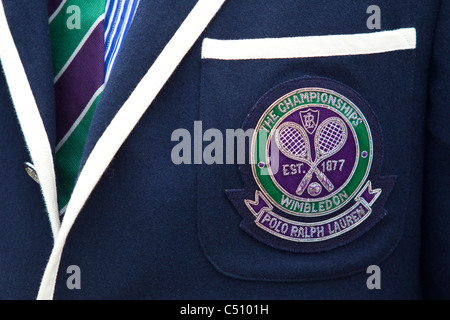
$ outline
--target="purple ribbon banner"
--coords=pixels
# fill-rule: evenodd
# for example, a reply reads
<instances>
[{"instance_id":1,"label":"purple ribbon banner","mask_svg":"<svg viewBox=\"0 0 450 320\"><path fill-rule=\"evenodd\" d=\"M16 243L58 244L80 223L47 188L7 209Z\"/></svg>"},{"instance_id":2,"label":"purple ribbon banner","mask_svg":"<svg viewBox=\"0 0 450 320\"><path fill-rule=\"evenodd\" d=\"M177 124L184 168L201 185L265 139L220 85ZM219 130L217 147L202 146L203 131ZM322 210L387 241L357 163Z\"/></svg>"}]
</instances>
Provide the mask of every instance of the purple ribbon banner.
<instances>
[{"instance_id":1,"label":"purple ribbon banner","mask_svg":"<svg viewBox=\"0 0 450 320\"><path fill-rule=\"evenodd\" d=\"M255 217L255 222L257 226L278 237L288 240L298 242L313 242L326 240L340 235L356 227L369 217L372 211L372 206L381 193L381 189L372 189L371 181L368 181L354 199L356 203L350 208L339 215L328 220L312 223L305 223L287 219L273 212L273 207L260 190L255 191L255 201L249 200L244 200L247 207Z\"/></svg>"}]
</instances>

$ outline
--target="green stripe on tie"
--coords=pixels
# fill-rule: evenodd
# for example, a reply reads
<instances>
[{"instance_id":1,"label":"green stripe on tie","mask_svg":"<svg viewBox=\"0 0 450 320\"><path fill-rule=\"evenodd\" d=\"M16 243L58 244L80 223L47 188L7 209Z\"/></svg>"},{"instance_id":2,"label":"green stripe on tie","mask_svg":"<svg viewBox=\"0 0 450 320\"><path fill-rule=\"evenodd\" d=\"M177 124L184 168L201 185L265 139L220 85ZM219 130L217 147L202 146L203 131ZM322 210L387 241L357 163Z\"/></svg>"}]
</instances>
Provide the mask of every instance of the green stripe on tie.
<instances>
[{"instance_id":1,"label":"green stripe on tie","mask_svg":"<svg viewBox=\"0 0 450 320\"><path fill-rule=\"evenodd\" d=\"M55 76L59 74L65 65L76 51L78 47L99 18L101 16L105 13L105 2L96 0L75 0L71 1L67 1L61 10L49 24L52 41L53 65ZM80 9L81 17L80 29L68 29L67 22L73 11L68 11L69 7L74 5Z\"/></svg>"}]
</instances>

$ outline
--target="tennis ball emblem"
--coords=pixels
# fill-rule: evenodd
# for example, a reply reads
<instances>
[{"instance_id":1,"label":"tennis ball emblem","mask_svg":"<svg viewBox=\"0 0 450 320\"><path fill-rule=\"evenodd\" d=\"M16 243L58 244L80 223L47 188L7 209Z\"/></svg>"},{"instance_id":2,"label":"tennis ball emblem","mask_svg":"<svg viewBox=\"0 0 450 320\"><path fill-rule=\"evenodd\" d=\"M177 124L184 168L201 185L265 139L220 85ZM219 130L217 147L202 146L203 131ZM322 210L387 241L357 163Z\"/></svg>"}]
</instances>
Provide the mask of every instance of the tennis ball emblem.
<instances>
[{"instance_id":1,"label":"tennis ball emblem","mask_svg":"<svg viewBox=\"0 0 450 320\"><path fill-rule=\"evenodd\" d=\"M393 185L388 179L379 180L379 171L382 155L381 130L370 107L355 91L336 81L320 78L308 78L289 81L274 88L259 100L246 122L244 128L253 126L255 130L251 143L251 160L249 165L240 168L247 188L241 191L229 190L227 194L244 218L241 227L260 240L274 247L294 251L314 251L332 248L359 236L386 213L381 206L386 199L378 200L381 195L388 195ZM243 210L238 201L243 201L247 210ZM250 173L255 181L245 181Z\"/></svg>"},{"instance_id":2,"label":"tennis ball emblem","mask_svg":"<svg viewBox=\"0 0 450 320\"><path fill-rule=\"evenodd\" d=\"M320 184L316 182L313 182L309 184L308 188L308 192L312 197L316 196L320 194L322 190L322 188Z\"/></svg>"}]
</instances>

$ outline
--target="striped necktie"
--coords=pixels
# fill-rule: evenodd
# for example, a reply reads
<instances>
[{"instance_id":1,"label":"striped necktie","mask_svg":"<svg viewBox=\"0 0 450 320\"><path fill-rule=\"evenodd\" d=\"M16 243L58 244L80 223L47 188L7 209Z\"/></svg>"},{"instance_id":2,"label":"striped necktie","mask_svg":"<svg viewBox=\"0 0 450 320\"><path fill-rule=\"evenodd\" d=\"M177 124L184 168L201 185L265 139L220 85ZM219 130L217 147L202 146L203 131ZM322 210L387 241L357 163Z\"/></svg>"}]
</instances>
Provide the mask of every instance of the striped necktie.
<instances>
[{"instance_id":1,"label":"striped necktie","mask_svg":"<svg viewBox=\"0 0 450 320\"><path fill-rule=\"evenodd\" d=\"M97 103L103 90L104 76L104 34L105 0L69 0L65 1L49 0L49 10L55 8L49 19L49 24L52 47L56 110L56 135L57 143L55 151L55 169L57 180L59 209L64 208L68 202L76 180L89 126Z\"/></svg>"},{"instance_id":2,"label":"striped necktie","mask_svg":"<svg viewBox=\"0 0 450 320\"><path fill-rule=\"evenodd\" d=\"M138 4L138 0L48 0L49 24L53 58L56 112L56 128L55 169L57 180L59 210L63 213L72 193L78 174L86 140L95 109L100 99L105 83L105 74L109 74L124 38L133 18ZM112 48L111 59L105 52L105 36L107 41L106 48ZM105 26L105 10L107 15Z\"/></svg>"}]
</instances>

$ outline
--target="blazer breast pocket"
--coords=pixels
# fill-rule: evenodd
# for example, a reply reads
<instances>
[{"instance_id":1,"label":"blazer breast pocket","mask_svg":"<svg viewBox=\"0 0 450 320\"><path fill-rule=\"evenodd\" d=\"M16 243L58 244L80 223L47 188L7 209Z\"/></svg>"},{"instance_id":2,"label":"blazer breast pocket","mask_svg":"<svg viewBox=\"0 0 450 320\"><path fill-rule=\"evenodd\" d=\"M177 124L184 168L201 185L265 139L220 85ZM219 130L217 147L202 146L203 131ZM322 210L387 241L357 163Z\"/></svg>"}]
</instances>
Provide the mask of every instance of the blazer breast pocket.
<instances>
[{"instance_id":1,"label":"blazer breast pocket","mask_svg":"<svg viewBox=\"0 0 450 320\"><path fill-rule=\"evenodd\" d=\"M222 273L239 279L277 281L306 281L334 278L365 271L368 266L386 259L401 239L408 203L407 195L411 181L409 160L414 139L411 113L416 33L414 27L389 31L359 34L269 39L250 39L232 40L204 39L202 50L202 66L200 118L205 135L209 128L222 132L222 141L204 138L204 144L214 140L215 146L222 145L223 157L215 153L215 163L200 165L198 172L198 224L199 240L206 257ZM263 143L265 150L259 159L256 153L257 132L266 132L267 136ZM273 173L271 160L275 153L280 155L279 171ZM245 135L247 129L253 129L252 134ZM242 140L235 135L239 132L243 135ZM245 152L245 157L240 157L238 152ZM261 174L266 169L266 178Z\"/></svg>"}]
</instances>

